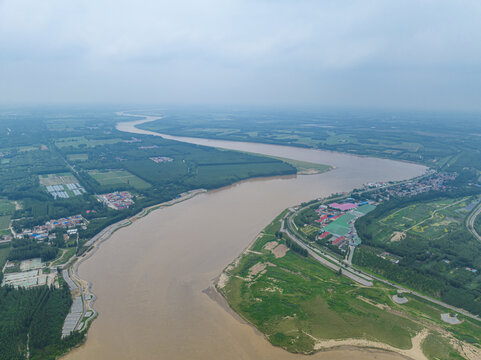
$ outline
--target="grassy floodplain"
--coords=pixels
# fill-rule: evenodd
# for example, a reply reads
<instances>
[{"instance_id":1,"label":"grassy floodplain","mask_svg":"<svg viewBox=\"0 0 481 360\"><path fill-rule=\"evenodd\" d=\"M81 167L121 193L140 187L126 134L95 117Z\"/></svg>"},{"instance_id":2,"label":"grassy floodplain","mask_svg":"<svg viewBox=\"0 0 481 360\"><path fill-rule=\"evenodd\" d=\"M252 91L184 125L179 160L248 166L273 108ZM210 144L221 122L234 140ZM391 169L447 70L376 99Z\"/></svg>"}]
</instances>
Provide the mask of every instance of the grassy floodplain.
<instances>
[{"instance_id":1,"label":"grassy floodplain","mask_svg":"<svg viewBox=\"0 0 481 360\"><path fill-rule=\"evenodd\" d=\"M290 159L278 157L273 157L289 164L295 167L300 175L305 175L320 174L327 171L331 170L333 166L302 161Z\"/></svg>"},{"instance_id":2,"label":"grassy floodplain","mask_svg":"<svg viewBox=\"0 0 481 360\"><path fill-rule=\"evenodd\" d=\"M364 287L324 267L310 257L305 257L289 249L284 256L275 255L275 249L285 243L285 239L279 237L280 221L285 211L262 231L246 252L225 269L217 284L217 288L227 300L231 308L263 333L272 344L296 353L311 353L329 347L343 345L374 346L400 352L412 350L414 340L422 334L421 344L415 344L427 359L463 359L459 351L467 351L481 342L481 323L460 317L464 321L459 325L450 325L442 322L440 316L446 309L407 294L409 301L403 305L396 304L392 299L396 289L376 281L373 287ZM435 344L442 343L442 347Z\"/></svg>"}]
</instances>

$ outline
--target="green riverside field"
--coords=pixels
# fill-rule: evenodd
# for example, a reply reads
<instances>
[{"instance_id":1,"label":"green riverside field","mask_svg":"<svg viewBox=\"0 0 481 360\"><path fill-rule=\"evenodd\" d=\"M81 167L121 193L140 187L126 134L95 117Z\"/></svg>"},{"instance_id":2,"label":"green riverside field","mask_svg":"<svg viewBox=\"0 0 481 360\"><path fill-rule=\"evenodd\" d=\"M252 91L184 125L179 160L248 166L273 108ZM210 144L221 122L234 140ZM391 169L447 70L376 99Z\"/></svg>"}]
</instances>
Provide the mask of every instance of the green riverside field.
<instances>
[{"instance_id":1,"label":"green riverside field","mask_svg":"<svg viewBox=\"0 0 481 360\"><path fill-rule=\"evenodd\" d=\"M311 353L324 348L322 340L362 339L387 344L401 351L412 348L412 338L426 328L430 332L422 344L423 353L430 359L462 359L455 347L460 348L481 342L481 324L460 316L463 321L460 325L449 325L441 321L441 314L447 310L407 294L409 301L403 305L396 304L391 297L397 293L394 288L378 283L369 288L361 286L321 265L312 258L303 256L284 247L285 241L280 235L280 219L287 213L284 212L265 228L247 251L226 268L216 287L227 300L231 308L263 333L272 344L295 353ZM443 347L435 345L441 340ZM440 351L447 355L439 356Z\"/></svg>"}]
</instances>

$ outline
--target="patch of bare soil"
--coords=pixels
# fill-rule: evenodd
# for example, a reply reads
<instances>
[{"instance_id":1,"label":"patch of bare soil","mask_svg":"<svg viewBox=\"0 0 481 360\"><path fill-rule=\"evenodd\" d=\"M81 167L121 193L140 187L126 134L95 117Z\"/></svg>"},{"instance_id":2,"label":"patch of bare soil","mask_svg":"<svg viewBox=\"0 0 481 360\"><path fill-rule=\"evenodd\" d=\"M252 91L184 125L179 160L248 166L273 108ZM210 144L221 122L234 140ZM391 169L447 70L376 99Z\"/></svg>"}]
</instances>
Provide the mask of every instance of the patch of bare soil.
<instances>
[{"instance_id":1,"label":"patch of bare soil","mask_svg":"<svg viewBox=\"0 0 481 360\"><path fill-rule=\"evenodd\" d=\"M406 233L402 232L394 232L393 235L390 240L392 242L397 242L405 239L406 237Z\"/></svg>"},{"instance_id":2,"label":"patch of bare soil","mask_svg":"<svg viewBox=\"0 0 481 360\"><path fill-rule=\"evenodd\" d=\"M282 244L280 244L272 250L271 250L272 252L276 258L280 258L284 257L289 249L286 245Z\"/></svg>"}]
</instances>

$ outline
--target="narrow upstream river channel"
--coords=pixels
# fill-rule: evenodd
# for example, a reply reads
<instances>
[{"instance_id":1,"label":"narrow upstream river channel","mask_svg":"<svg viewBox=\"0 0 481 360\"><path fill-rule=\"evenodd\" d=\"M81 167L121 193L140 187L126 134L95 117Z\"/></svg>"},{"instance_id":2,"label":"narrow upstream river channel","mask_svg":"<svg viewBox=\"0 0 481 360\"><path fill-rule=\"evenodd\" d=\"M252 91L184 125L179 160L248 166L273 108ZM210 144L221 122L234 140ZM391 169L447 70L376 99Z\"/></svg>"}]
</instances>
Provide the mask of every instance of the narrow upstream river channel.
<instances>
[{"instance_id":1,"label":"narrow upstream river channel","mask_svg":"<svg viewBox=\"0 0 481 360\"><path fill-rule=\"evenodd\" d=\"M231 261L239 255L268 223L284 209L292 205L336 192L348 191L367 182L407 179L422 174L426 168L415 164L315 150L253 143L222 141L164 136L171 139L204 145L283 157L335 166L334 170L318 175L305 175L251 180L199 195L174 206L155 211L131 225L116 232L94 255L80 266L78 275L92 283L92 289L98 298L94 306L100 314L90 328L86 344L68 354L65 358L70 360L85 359L183 359L253 359L404 359L399 355L382 351L344 347L308 356L294 355L273 346L258 332L229 311L221 301L215 301L203 292ZM138 129L134 126L146 120L118 123L118 130L141 134L162 135Z\"/></svg>"}]
</instances>

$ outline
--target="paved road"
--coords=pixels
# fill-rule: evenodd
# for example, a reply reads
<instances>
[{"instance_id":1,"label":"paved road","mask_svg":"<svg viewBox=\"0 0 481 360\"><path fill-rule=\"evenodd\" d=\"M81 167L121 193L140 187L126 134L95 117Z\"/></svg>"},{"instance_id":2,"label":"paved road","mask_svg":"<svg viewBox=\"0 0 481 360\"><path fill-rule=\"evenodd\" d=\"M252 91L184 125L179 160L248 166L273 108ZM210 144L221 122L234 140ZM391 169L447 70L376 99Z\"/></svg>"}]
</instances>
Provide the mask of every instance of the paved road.
<instances>
[{"instance_id":1,"label":"paved road","mask_svg":"<svg viewBox=\"0 0 481 360\"><path fill-rule=\"evenodd\" d=\"M304 249L308 251L309 255L322 264L328 267L337 272L341 269L342 274L347 277L360 284L366 286L373 286L372 278L363 274L356 274L349 270L344 267L342 263L338 262L338 260L328 255L323 253L316 249L312 248L292 234L286 229L284 224L285 218L281 222L281 232L285 233L290 239ZM295 212L287 219L290 221ZM323 256L321 256L316 252L322 253Z\"/></svg>"},{"instance_id":2,"label":"paved road","mask_svg":"<svg viewBox=\"0 0 481 360\"><path fill-rule=\"evenodd\" d=\"M475 320L481 321L481 317L474 315L463 309L452 306L441 301L424 295L396 284L390 282L386 280L365 272L351 265L348 270L342 267L342 274L361 284L369 283L371 284L366 286L372 286L372 282L367 281L366 279L376 280L383 283L391 286L403 292L411 294L430 302L438 305L458 313ZM342 262L329 255L323 253L324 256L329 257L330 262L323 257L316 254L313 250L294 234L292 234L292 222L295 215L307 207L308 206L295 210L291 209L292 212L287 214L282 221L281 227L281 231L287 234L289 238L308 251L311 256L322 264L336 271L343 266ZM478 209L473 214L476 219L477 214L481 213L481 203ZM284 223L285 219L287 222L287 230ZM481 242L481 236L479 239ZM474 224L474 219L472 221Z\"/></svg>"},{"instance_id":3,"label":"paved road","mask_svg":"<svg viewBox=\"0 0 481 360\"><path fill-rule=\"evenodd\" d=\"M481 212L481 202L480 202L477 207L469 216L466 222L467 229L474 235L477 240L481 242L481 237L476 230L474 226L474 223L477 217Z\"/></svg>"},{"instance_id":4,"label":"paved road","mask_svg":"<svg viewBox=\"0 0 481 360\"><path fill-rule=\"evenodd\" d=\"M349 245L349 252L348 259L347 261L349 265L352 265L352 260L354 253L356 247L352 245Z\"/></svg>"}]
</instances>

